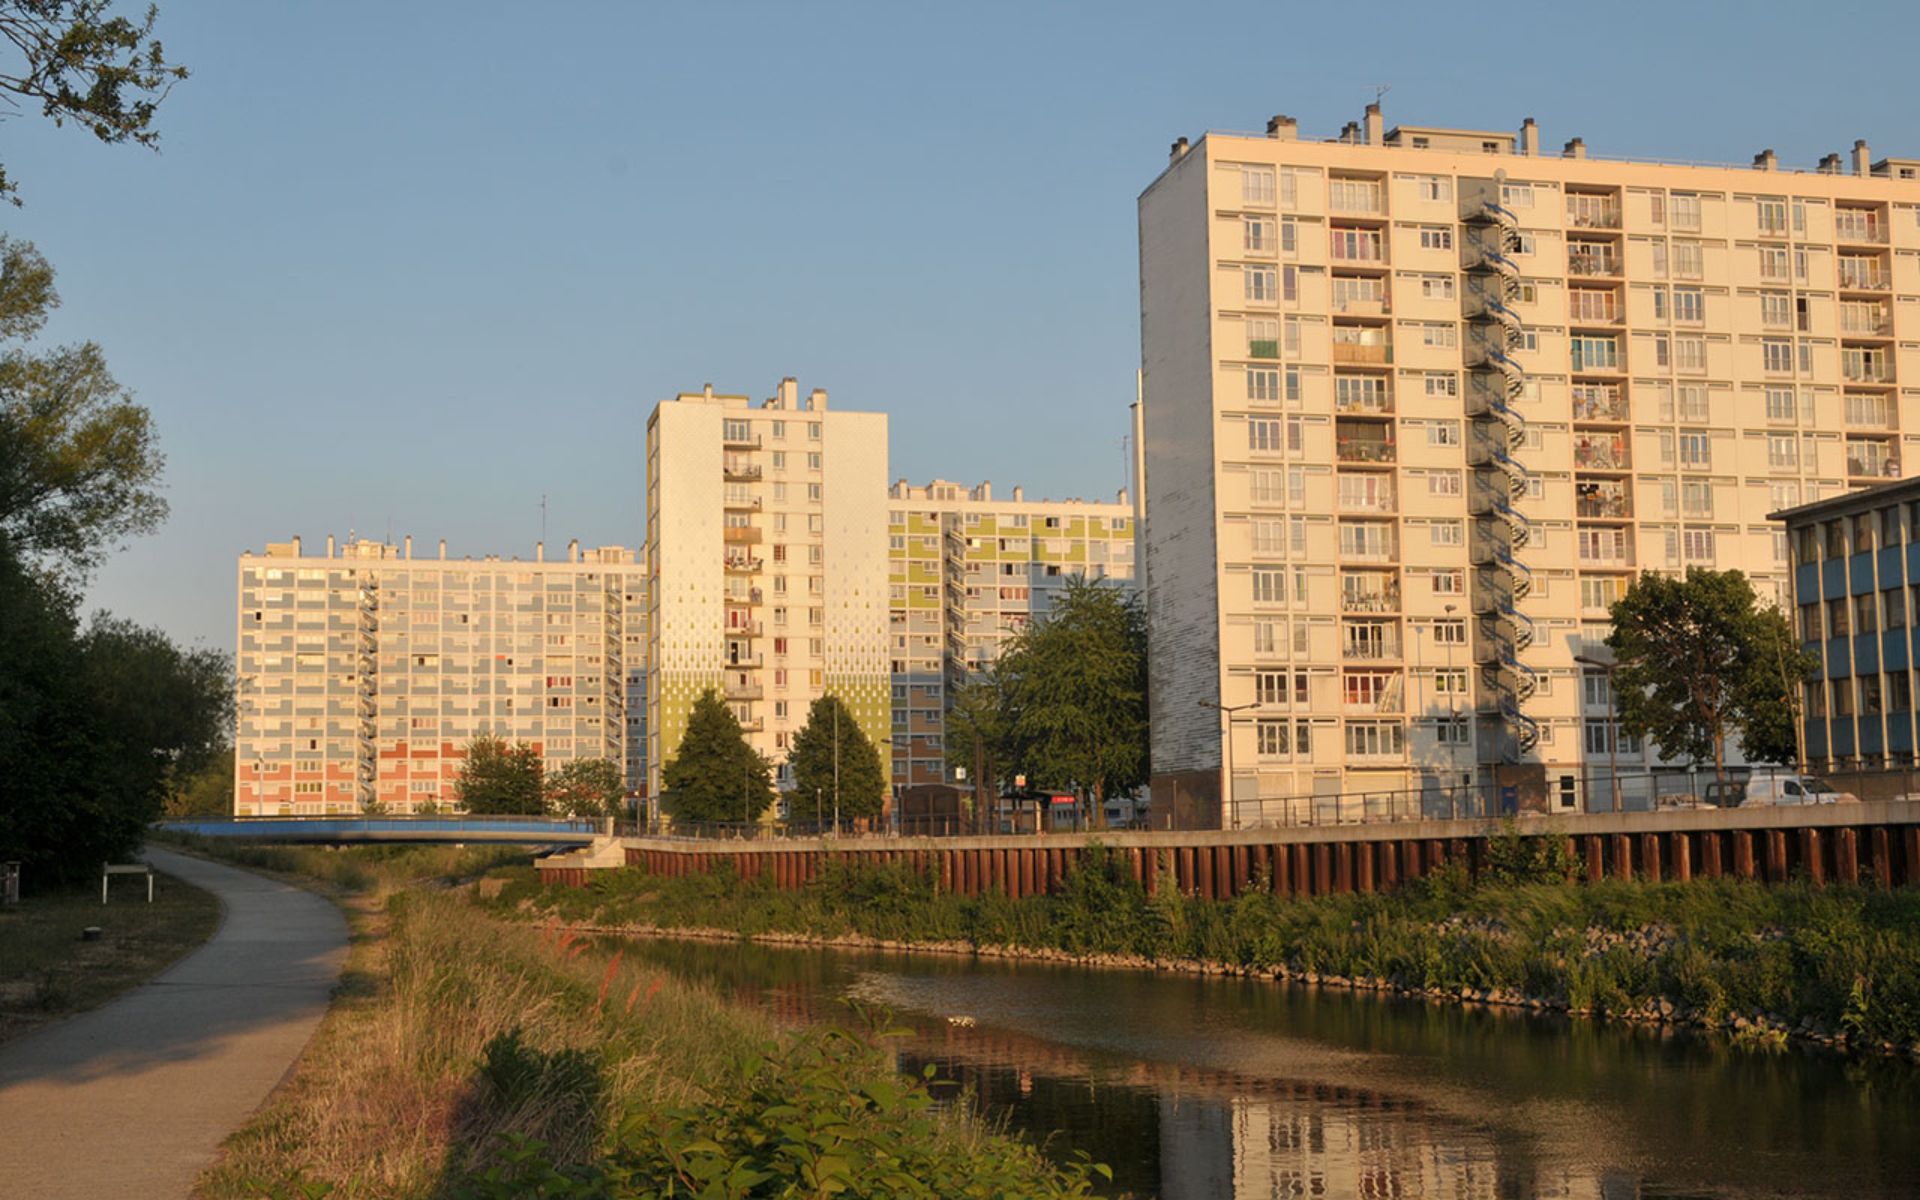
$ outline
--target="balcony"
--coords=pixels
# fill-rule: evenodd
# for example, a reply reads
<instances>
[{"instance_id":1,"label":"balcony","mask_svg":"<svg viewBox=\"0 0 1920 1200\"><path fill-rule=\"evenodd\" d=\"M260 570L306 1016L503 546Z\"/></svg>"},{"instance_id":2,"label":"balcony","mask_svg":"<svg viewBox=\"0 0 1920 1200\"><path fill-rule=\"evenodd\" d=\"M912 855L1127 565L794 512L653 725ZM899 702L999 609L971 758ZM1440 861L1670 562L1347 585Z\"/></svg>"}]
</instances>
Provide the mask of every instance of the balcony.
<instances>
[{"instance_id":1,"label":"balcony","mask_svg":"<svg viewBox=\"0 0 1920 1200\"><path fill-rule=\"evenodd\" d=\"M729 573L748 574L760 572L764 561L758 557L741 554L729 554L724 557L724 570Z\"/></svg>"},{"instance_id":2,"label":"balcony","mask_svg":"<svg viewBox=\"0 0 1920 1200\"><path fill-rule=\"evenodd\" d=\"M1368 416L1391 416L1395 410L1391 396L1384 392L1341 390L1336 384L1335 413Z\"/></svg>"},{"instance_id":3,"label":"balcony","mask_svg":"<svg viewBox=\"0 0 1920 1200\"><path fill-rule=\"evenodd\" d=\"M756 606L763 603L763 590L757 587L728 593L723 599L726 604L738 606Z\"/></svg>"},{"instance_id":4,"label":"balcony","mask_svg":"<svg viewBox=\"0 0 1920 1200\"><path fill-rule=\"evenodd\" d=\"M762 540L762 532L758 527L744 526L725 526L723 530L723 541L732 544L759 544Z\"/></svg>"},{"instance_id":5,"label":"balcony","mask_svg":"<svg viewBox=\"0 0 1920 1200\"><path fill-rule=\"evenodd\" d=\"M1392 661L1401 658L1398 637L1370 638L1349 638L1343 645L1342 657L1348 661Z\"/></svg>"},{"instance_id":6,"label":"balcony","mask_svg":"<svg viewBox=\"0 0 1920 1200\"><path fill-rule=\"evenodd\" d=\"M1622 273L1620 257L1609 251L1570 249L1568 255L1568 275L1579 277L1619 277Z\"/></svg>"},{"instance_id":7,"label":"balcony","mask_svg":"<svg viewBox=\"0 0 1920 1200\"><path fill-rule=\"evenodd\" d=\"M1570 349L1570 370L1577 373L1618 373L1622 370L1617 349L1609 339L1599 346L1584 346L1581 339L1575 338Z\"/></svg>"},{"instance_id":8,"label":"balcony","mask_svg":"<svg viewBox=\"0 0 1920 1200\"><path fill-rule=\"evenodd\" d=\"M1888 241L1887 227L1879 221L1877 214L1843 210L1836 211L1835 224L1835 236L1837 242L1845 244L1884 244Z\"/></svg>"},{"instance_id":9,"label":"balcony","mask_svg":"<svg viewBox=\"0 0 1920 1200\"><path fill-rule=\"evenodd\" d=\"M763 717L750 717L739 721L742 732L747 733L760 733L765 731L765 721Z\"/></svg>"},{"instance_id":10,"label":"balcony","mask_svg":"<svg viewBox=\"0 0 1920 1200\"><path fill-rule=\"evenodd\" d=\"M1575 469L1605 471L1625 471L1631 468L1631 457L1629 447L1625 439L1618 437L1612 438L1581 436L1576 439L1574 449Z\"/></svg>"},{"instance_id":11,"label":"balcony","mask_svg":"<svg viewBox=\"0 0 1920 1200\"><path fill-rule=\"evenodd\" d=\"M1846 448L1847 469L1850 479L1885 479L1898 478L1900 474L1898 458L1891 452L1890 443L1849 439Z\"/></svg>"},{"instance_id":12,"label":"balcony","mask_svg":"<svg viewBox=\"0 0 1920 1200\"><path fill-rule=\"evenodd\" d=\"M1336 435L1336 455L1339 462L1353 464L1393 464L1396 460L1396 443L1391 439L1375 437L1370 438L1350 435Z\"/></svg>"},{"instance_id":13,"label":"balcony","mask_svg":"<svg viewBox=\"0 0 1920 1200\"><path fill-rule=\"evenodd\" d=\"M1629 494L1623 484L1611 483L1583 482L1576 484L1576 515L1583 519L1622 520L1630 518L1632 514Z\"/></svg>"},{"instance_id":14,"label":"balcony","mask_svg":"<svg viewBox=\"0 0 1920 1200\"><path fill-rule=\"evenodd\" d=\"M760 465L729 457L723 462L723 474L725 479L732 481L757 481L762 478L763 470Z\"/></svg>"},{"instance_id":15,"label":"balcony","mask_svg":"<svg viewBox=\"0 0 1920 1200\"><path fill-rule=\"evenodd\" d=\"M1387 365L1393 362L1392 346L1382 343L1360 343L1335 341L1332 347L1334 364L1343 365Z\"/></svg>"},{"instance_id":16,"label":"balcony","mask_svg":"<svg viewBox=\"0 0 1920 1200\"><path fill-rule=\"evenodd\" d=\"M1890 384L1895 381L1890 361L1882 356L1858 357L1842 353L1842 376L1847 383Z\"/></svg>"},{"instance_id":17,"label":"balcony","mask_svg":"<svg viewBox=\"0 0 1920 1200\"><path fill-rule=\"evenodd\" d=\"M762 668L764 658L758 654L735 654L730 656L724 667L729 670L749 670Z\"/></svg>"},{"instance_id":18,"label":"balcony","mask_svg":"<svg viewBox=\"0 0 1920 1200\"><path fill-rule=\"evenodd\" d=\"M1889 286L1887 274L1882 270L1878 260L1840 258L1838 265L1839 286L1843 289L1854 290L1886 290Z\"/></svg>"},{"instance_id":19,"label":"balcony","mask_svg":"<svg viewBox=\"0 0 1920 1200\"><path fill-rule=\"evenodd\" d=\"M1276 339L1250 339L1248 343L1248 357L1256 359L1278 359L1280 355L1280 342Z\"/></svg>"},{"instance_id":20,"label":"balcony","mask_svg":"<svg viewBox=\"0 0 1920 1200\"><path fill-rule=\"evenodd\" d=\"M1567 222L1570 227L1578 229L1618 229L1620 225L1620 209L1613 203L1612 198L1577 194L1569 194L1567 198Z\"/></svg>"},{"instance_id":21,"label":"balcony","mask_svg":"<svg viewBox=\"0 0 1920 1200\"><path fill-rule=\"evenodd\" d=\"M1331 309L1337 315L1360 316L1385 316L1391 313L1391 304L1384 294L1367 295L1345 294L1336 289Z\"/></svg>"},{"instance_id":22,"label":"balcony","mask_svg":"<svg viewBox=\"0 0 1920 1200\"><path fill-rule=\"evenodd\" d=\"M730 619L722 631L726 636L732 638L759 638L762 634L762 622L744 619L734 620Z\"/></svg>"},{"instance_id":23,"label":"balcony","mask_svg":"<svg viewBox=\"0 0 1920 1200\"><path fill-rule=\"evenodd\" d=\"M759 450L762 446L761 435L737 429L729 430L723 427L722 444L724 448Z\"/></svg>"},{"instance_id":24,"label":"balcony","mask_svg":"<svg viewBox=\"0 0 1920 1200\"><path fill-rule=\"evenodd\" d=\"M1603 389L1589 387L1575 386L1573 397L1573 416L1575 421L1592 422L1625 423L1628 419L1628 406L1624 393L1617 386L1610 386Z\"/></svg>"},{"instance_id":25,"label":"balcony","mask_svg":"<svg viewBox=\"0 0 1920 1200\"><path fill-rule=\"evenodd\" d=\"M1840 331L1843 336L1886 337L1892 335L1892 322L1881 306L1866 307L1855 305L1842 305L1839 316Z\"/></svg>"},{"instance_id":26,"label":"balcony","mask_svg":"<svg viewBox=\"0 0 1920 1200\"><path fill-rule=\"evenodd\" d=\"M753 701L762 699L764 692L764 686L758 683L727 682L724 686L724 699L731 701Z\"/></svg>"},{"instance_id":27,"label":"balcony","mask_svg":"<svg viewBox=\"0 0 1920 1200\"><path fill-rule=\"evenodd\" d=\"M1397 613L1400 609L1400 589L1396 586L1384 589L1343 591L1340 611L1346 613L1373 614Z\"/></svg>"}]
</instances>

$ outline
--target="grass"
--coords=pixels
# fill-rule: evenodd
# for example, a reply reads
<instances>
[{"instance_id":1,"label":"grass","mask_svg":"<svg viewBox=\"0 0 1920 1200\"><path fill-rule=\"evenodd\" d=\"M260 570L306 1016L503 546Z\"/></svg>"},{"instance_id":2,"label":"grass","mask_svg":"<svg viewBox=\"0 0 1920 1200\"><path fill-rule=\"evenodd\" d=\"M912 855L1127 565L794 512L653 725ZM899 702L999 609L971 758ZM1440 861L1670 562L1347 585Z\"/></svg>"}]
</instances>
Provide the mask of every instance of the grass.
<instances>
[{"instance_id":1,"label":"grass","mask_svg":"<svg viewBox=\"0 0 1920 1200\"><path fill-rule=\"evenodd\" d=\"M808 1180L804 1195L828 1194L837 1176L860 1184L848 1196L1086 1195L1088 1169L1060 1171L1027 1145L993 1134L960 1111L930 1108L923 1089L896 1078L869 1043L841 1034L782 1034L763 1017L699 987L626 961L621 949L550 927L498 919L470 890L438 886L487 863L488 854L215 846L219 857L292 873L311 871L343 900L355 930L348 966L334 1004L287 1085L228 1143L222 1161L202 1176L196 1194L215 1200L260 1197L503 1197L520 1195L626 1197L693 1195L734 1196L785 1195L780 1180ZM789 1106L802 1119L766 1121L770 1108ZM953 1183L930 1192L926 1179Z\"/></svg>"},{"instance_id":2,"label":"grass","mask_svg":"<svg viewBox=\"0 0 1920 1200\"><path fill-rule=\"evenodd\" d=\"M154 882L154 903L145 903L145 880L123 876L116 880L110 904L103 907L96 887L25 894L17 907L0 908L0 1043L53 1020L89 1009L150 978L205 942L220 923L221 907L214 895L163 873ZM82 942L82 928L98 925L103 931L100 941Z\"/></svg>"},{"instance_id":3,"label":"grass","mask_svg":"<svg viewBox=\"0 0 1920 1200\"><path fill-rule=\"evenodd\" d=\"M608 926L685 928L1007 947L1072 956L1218 963L1254 972L1347 980L1439 997L1531 1002L1581 1015L1674 1020L1736 1031L1743 1040L1779 1040L1792 1031L1860 1049L1920 1049L1920 890L1768 885L1737 881L1568 883L1558 856L1519 853L1516 867L1479 884L1445 871L1395 893L1290 900L1256 889L1224 903L1179 896L1168 882L1151 897L1112 861L1098 854L1051 895L1011 900L997 893L971 898L938 892L933 881L902 866L850 868L833 863L801 891L780 891L766 878L738 880L729 871L667 879L633 868L597 875L586 889L542 888L530 871L515 873L496 903L535 917Z\"/></svg>"}]
</instances>

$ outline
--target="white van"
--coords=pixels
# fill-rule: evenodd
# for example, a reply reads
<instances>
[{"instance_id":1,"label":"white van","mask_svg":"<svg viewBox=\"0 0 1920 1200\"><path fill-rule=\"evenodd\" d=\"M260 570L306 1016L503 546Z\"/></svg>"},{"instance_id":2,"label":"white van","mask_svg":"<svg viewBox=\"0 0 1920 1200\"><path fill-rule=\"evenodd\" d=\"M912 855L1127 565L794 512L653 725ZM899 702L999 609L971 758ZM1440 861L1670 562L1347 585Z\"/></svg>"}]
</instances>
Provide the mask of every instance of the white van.
<instances>
[{"instance_id":1,"label":"white van","mask_svg":"<svg viewBox=\"0 0 1920 1200\"><path fill-rule=\"evenodd\" d=\"M1744 782L1712 783L1706 784L1704 800L1721 808L1849 803L1858 803L1858 797L1851 793L1840 792L1816 778L1796 775L1756 775Z\"/></svg>"}]
</instances>

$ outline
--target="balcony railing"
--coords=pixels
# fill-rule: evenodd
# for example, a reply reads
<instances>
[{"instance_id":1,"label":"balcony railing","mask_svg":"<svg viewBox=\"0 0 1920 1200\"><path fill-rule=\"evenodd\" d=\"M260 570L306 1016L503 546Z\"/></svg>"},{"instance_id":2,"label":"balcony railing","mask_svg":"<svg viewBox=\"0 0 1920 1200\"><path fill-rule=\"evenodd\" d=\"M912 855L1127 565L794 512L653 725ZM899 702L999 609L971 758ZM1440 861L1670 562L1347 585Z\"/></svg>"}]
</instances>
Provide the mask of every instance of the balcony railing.
<instances>
[{"instance_id":1,"label":"balcony railing","mask_svg":"<svg viewBox=\"0 0 1920 1200\"><path fill-rule=\"evenodd\" d=\"M742 555L729 555L724 557L724 569L729 572L742 573L755 573L761 570L764 561L757 557Z\"/></svg>"},{"instance_id":2,"label":"balcony railing","mask_svg":"<svg viewBox=\"0 0 1920 1200\"><path fill-rule=\"evenodd\" d=\"M763 505L760 497L726 496L723 500L723 508L739 511L759 511Z\"/></svg>"},{"instance_id":3,"label":"balcony railing","mask_svg":"<svg viewBox=\"0 0 1920 1200\"><path fill-rule=\"evenodd\" d=\"M756 638L762 635L762 623L754 620L742 620L728 623L722 630L727 637Z\"/></svg>"},{"instance_id":4,"label":"balcony railing","mask_svg":"<svg viewBox=\"0 0 1920 1200\"><path fill-rule=\"evenodd\" d=\"M1342 437L1337 439L1336 453L1339 461L1351 463L1380 463L1389 464L1396 461L1396 442L1389 441Z\"/></svg>"},{"instance_id":5,"label":"balcony railing","mask_svg":"<svg viewBox=\"0 0 1920 1200\"><path fill-rule=\"evenodd\" d=\"M1874 220L1851 220L1841 215L1836 217L1835 228L1837 242L1847 243L1884 244L1888 238L1886 226Z\"/></svg>"},{"instance_id":6,"label":"balcony railing","mask_svg":"<svg viewBox=\"0 0 1920 1200\"><path fill-rule=\"evenodd\" d=\"M1630 450L1624 440L1609 441L1580 438L1575 445L1575 468L1602 470L1630 470Z\"/></svg>"},{"instance_id":7,"label":"balcony railing","mask_svg":"<svg viewBox=\"0 0 1920 1200\"><path fill-rule=\"evenodd\" d=\"M1343 395L1336 391L1335 412L1341 414L1390 415L1395 411L1392 396L1385 394L1349 394Z\"/></svg>"},{"instance_id":8,"label":"balcony railing","mask_svg":"<svg viewBox=\"0 0 1920 1200\"><path fill-rule=\"evenodd\" d=\"M723 474L727 480L756 481L762 478L762 467L757 464L741 462L729 459L723 465Z\"/></svg>"},{"instance_id":9,"label":"balcony railing","mask_svg":"<svg viewBox=\"0 0 1920 1200\"><path fill-rule=\"evenodd\" d=\"M1576 500L1577 517L1595 519L1625 519L1631 516L1630 503L1625 495L1582 497Z\"/></svg>"},{"instance_id":10,"label":"balcony railing","mask_svg":"<svg viewBox=\"0 0 1920 1200\"><path fill-rule=\"evenodd\" d=\"M762 439L760 435L752 433L729 433L723 430L722 445L727 448L761 449Z\"/></svg>"},{"instance_id":11,"label":"balcony railing","mask_svg":"<svg viewBox=\"0 0 1920 1200\"><path fill-rule=\"evenodd\" d=\"M1398 611L1400 601L1398 589L1388 589L1383 591L1343 592L1341 608L1343 612L1356 613L1389 613Z\"/></svg>"},{"instance_id":12,"label":"balcony railing","mask_svg":"<svg viewBox=\"0 0 1920 1200\"><path fill-rule=\"evenodd\" d=\"M1250 339L1248 343L1248 357L1259 359L1278 359L1280 355L1280 345L1278 339Z\"/></svg>"},{"instance_id":13,"label":"balcony railing","mask_svg":"<svg viewBox=\"0 0 1920 1200\"><path fill-rule=\"evenodd\" d=\"M1570 198L1567 215L1568 225L1577 228L1612 229L1620 226L1620 210L1609 203L1582 203Z\"/></svg>"},{"instance_id":14,"label":"balcony railing","mask_svg":"<svg viewBox=\"0 0 1920 1200\"><path fill-rule=\"evenodd\" d=\"M1839 283L1842 288L1860 290L1885 290L1888 286L1887 279L1877 263L1864 263L1845 260L1839 262Z\"/></svg>"},{"instance_id":15,"label":"balcony railing","mask_svg":"<svg viewBox=\"0 0 1920 1200\"><path fill-rule=\"evenodd\" d=\"M729 682L724 687L724 698L731 701L748 701L761 699L764 694L764 686L758 683L750 683L746 684Z\"/></svg>"},{"instance_id":16,"label":"balcony railing","mask_svg":"<svg viewBox=\"0 0 1920 1200\"><path fill-rule=\"evenodd\" d=\"M727 543L746 544L756 544L762 541L762 532L758 527L742 526L728 526L723 528L723 541Z\"/></svg>"},{"instance_id":17,"label":"balcony railing","mask_svg":"<svg viewBox=\"0 0 1920 1200\"><path fill-rule=\"evenodd\" d=\"M1617 391L1598 394L1576 394L1573 401L1573 413L1575 421L1596 421L1623 422L1628 419L1628 406L1624 395Z\"/></svg>"},{"instance_id":18,"label":"balcony railing","mask_svg":"<svg viewBox=\"0 0 1920 1200\"><path fill-rule=\"evenodd\" d=\"M1850 451L1847 458L1848 475L1853 478L1897 478L1900 474L1898 458L1892 456L1870 455L1862 456Z\"/></svg>"},{"instance_id":19,"label":"balcony railing","mask_svg":"<svg viewBox=\"0 0 1920 1200\"><path fill-rule=\"evenodd\" d=\"M1891 321L1882 313L1852 313L1843 308L1840 315L1840 330L1843 335L1880 336L1890 335L1892 331Z\"/></svg>"},{"instance_id":20,"label":"balcony railing","mask_svg":"<svg viewBox=\"0 0 1920 1200\"><path fill-rule=\"evenodd\" d=\"M1333 310L1336 314L1363 316L1384 316L1391 312L1389 301L1383 296L1336 295L1333 304Z\"/></svg>"},{"instance_id":21,"label":"balcony railing","mask_svg":"<svg viewBox=\"0 0 1920 1200\"><path fill-rule=\"evenodd\" d=\"M1333 346L1333 361L1337 364L1368 364L1382 365L1393 363L1392 347L1388 344L1335 342Z\"/></svg>"},{"instance_id":22,"label":"balcony railing","mask_svg":"<svg viewBox=\"0 0 1920 1200\"><path fill-rule=\"evenodd\" d=\"M1568 254L1568 269L1570 275L1584 277L1613 277L1621 274L1621 261L1619 257L1609 254L1575 251Z\"/></svg>"},{"instance_id":23,"label":"balcony railing","mask_svg":"<svg viewBox=\"0 0 1920 1200\"><path fill-rule=\"evenodd\" d=\"M1383 641L1366 641L1348 642L1343 647L1343 658L1352 661L1396 660L1401 656L1397 639L1387 639Z\"/></svg>"}]
</instances>

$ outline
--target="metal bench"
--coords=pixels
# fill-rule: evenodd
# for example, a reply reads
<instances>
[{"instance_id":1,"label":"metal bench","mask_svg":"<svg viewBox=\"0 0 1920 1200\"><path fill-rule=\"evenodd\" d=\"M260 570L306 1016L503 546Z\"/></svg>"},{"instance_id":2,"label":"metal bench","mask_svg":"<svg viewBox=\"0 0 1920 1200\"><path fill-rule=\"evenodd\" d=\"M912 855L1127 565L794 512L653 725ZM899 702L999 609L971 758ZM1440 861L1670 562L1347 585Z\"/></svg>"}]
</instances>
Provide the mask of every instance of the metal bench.
<instances>
[{"instance_id":1,"label":"metal bench","mask_svg":"<svg viewBox=\"0 0 1920 1200\"><path fill-rule=\"evenodd\" d=\"M134 864L107 864L103 865L102 888L102 899L103 907L108 901L108 891L110 878L115 875L145 875L147 884L147 903L152 904L154 889L154 873L150 864L144 863Z\"/></svg>"}]
</instances>

